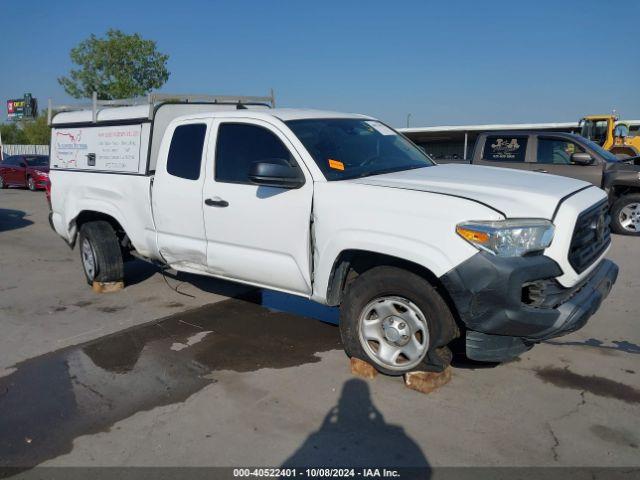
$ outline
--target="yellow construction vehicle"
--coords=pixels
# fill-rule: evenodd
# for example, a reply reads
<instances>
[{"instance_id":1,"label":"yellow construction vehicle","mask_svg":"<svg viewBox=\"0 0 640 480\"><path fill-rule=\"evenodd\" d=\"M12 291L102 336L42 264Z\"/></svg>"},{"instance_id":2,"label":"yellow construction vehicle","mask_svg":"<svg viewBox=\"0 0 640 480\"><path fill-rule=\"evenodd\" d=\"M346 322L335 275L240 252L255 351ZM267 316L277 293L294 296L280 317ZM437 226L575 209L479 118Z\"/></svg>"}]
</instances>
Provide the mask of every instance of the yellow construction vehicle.
<instances>
[{"instance_id":1,"label":"yellow construction vehicle","mask_svg":"<svg viewBox=\"0 0 640 480\"><path fill-rule=\"evenodd\" d=\"M608 115L591 115L583 117L579 123L582 136L597 143L605 149L610 151L619 158L626 158L640 156L640 136L629 136L629 124L620 120L616 114L610 114Z\"/></svg>"}]
</instances>

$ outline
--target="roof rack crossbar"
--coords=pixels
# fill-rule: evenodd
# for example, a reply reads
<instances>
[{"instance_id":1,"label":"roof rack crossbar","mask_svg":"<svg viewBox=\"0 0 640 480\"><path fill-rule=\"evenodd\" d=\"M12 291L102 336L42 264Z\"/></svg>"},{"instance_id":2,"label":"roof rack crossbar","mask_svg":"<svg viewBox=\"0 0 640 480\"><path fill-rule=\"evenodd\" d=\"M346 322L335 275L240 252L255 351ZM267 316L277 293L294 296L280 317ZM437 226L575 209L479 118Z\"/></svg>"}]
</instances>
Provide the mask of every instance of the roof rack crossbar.
<instances>
[{"instance_id":1,"label":"roof rack crossbar","mask_svg":"<svg viewBox=\"0 0 640 480\"><path fill-rule=\"evenodd\" d=\"M48 102L48 122L50 126L53 119L53 112L66 112L88 110L92 110L92 122L96 124L98 114L102 107L115 107L149 105L149 119L153 119L154 109L157 104L174 102L181 103L199 103L226 104L251 105L264 105L275 108L275 96L272 88L269 96L247 96L225 95L193 94L151 93L144 97L136 97L123 99L97 100L97 92L94 92L90 103L66 104L54 105L50 98Z\"/></svg>"}]
</instances>

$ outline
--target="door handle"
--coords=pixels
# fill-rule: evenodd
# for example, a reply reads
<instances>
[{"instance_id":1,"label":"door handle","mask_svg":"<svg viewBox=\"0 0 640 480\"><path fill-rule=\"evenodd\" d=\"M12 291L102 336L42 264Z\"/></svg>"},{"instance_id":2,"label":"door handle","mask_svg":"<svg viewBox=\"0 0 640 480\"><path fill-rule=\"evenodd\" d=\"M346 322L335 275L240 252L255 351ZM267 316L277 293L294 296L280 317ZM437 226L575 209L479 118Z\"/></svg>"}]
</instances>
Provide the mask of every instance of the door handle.
<instances>
[{"instance_id":1,"label":"door handle","mask_svg":"<svg viewBox=\"0 0 640 480\"><path fill-rule=\"evenodd\" d=\"M217 197L212 198L214 199L210 198L205 199L204 203L208 206L223 207L227 207L230 203Z\"/></svg>"},{"instance_id":2,"label":"door handle","mask_svg":"<svg viewBox=\"0 0 640 480\"><path fill-rule=\"evenodd\" d=\"M536 169L533 171L543 173L548 173L548 171L544 169Z\"/></svg>"}]
</instances>

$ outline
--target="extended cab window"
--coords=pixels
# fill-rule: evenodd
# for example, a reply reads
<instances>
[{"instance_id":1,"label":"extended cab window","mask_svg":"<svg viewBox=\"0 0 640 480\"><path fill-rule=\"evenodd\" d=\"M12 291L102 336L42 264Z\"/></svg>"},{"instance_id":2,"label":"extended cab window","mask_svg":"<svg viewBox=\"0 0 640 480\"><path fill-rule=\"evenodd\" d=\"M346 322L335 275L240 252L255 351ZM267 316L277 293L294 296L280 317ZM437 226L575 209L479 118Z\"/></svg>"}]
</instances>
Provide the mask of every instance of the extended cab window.
<instances>
[{"instance_id":1,"label":"extended cab window","mask_svg":"<svg viewBox=\"0 0 640 480\"><path fill-rule=\"evenodd\" d=\"M167 162L167 172L172 175L186 179L193 180L199 179L206 128L206 124L188 124L179 126L175 130L171 142Z\"/></svg>"},{"instance_id":2,"label":"extended cab window","mask_svg":"<svg viewBox=\"0 0 640 480\"><path fill-rule=\"evenodd\" d=\"M558 138L538 138L538 147L536 159L536 163L549 164L556 164L567 165L571 164L571 155L574 153L584 153L585 151L581 146L569 140Z\"/></svg>"},{"instance_id":3,"label":"extended cab window","mask_svg":"<svg viewBox=\"0 0 640 480\"><path fill-rule=\"evenodd\" d=\"M525 158L528 138L525 136L488 136L485 141L483 156L483 160L510 162L524 162Z\"/></svg>"},{"instance_id":4,"label":"extended cab window","mask_svg":"<svg viewBox=\"0 0 640 480\"><path fill-rule=\"evenodd\" d=\"M276 135L267 129L256 125L237 123L222 123L218 131L215 164L215 180L221 182L251 184L249 177L250 169L254 163L265 161L272 163L284 162L293 166L297 165L289 150Z\"/></svg>"}]
</instances>

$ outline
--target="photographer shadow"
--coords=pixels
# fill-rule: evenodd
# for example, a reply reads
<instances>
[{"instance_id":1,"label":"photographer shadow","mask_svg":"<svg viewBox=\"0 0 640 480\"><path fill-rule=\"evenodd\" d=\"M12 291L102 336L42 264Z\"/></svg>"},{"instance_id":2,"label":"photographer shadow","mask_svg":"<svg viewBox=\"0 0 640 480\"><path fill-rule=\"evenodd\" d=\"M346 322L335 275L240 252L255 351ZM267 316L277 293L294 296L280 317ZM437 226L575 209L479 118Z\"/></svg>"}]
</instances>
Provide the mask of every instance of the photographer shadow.
<instances>
[{"instance_id":1,"label":"photographer shadow","mask_svg":"<svg viewBox=\"0 0 640 480\"><path fill-rule=\"evenodd\" d=\"M23 211L11 209L0 208L0 232L3 232L23 228L33 224L33 222L26 218L26 213Z\"/></svg>"},{"instance_id":2,"label":"photographer shadow","mask_svg":"<svg viewBox=\"0 0 640 480\"><path fill-rule=\"evenodd\" d=\"M372 404L368 383L358 379L351 379L344 384L338 404L328 412L320 428L309 436L297 451L292 454L283 464L283 468L304 467L324 467L411 468L421 478L429 478L431 473L427 459L417 443L408 436L402 427L386 423L382 413Z\"/></svg>"}]
</instances>

